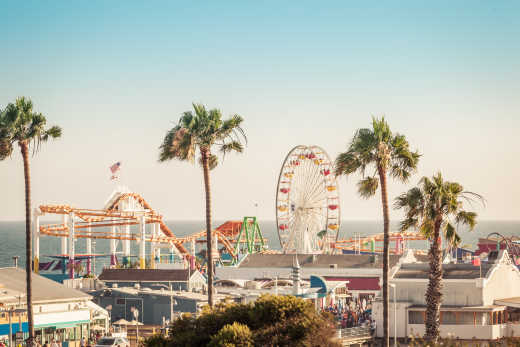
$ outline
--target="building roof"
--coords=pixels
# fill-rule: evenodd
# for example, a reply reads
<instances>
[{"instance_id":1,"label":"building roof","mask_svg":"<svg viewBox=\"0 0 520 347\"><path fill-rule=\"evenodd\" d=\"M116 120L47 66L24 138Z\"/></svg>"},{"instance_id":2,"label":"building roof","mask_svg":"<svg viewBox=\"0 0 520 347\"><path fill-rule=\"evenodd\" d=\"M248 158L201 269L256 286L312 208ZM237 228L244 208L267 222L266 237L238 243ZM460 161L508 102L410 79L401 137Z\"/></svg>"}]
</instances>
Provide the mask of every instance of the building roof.
<instances>
[{"instance_id":1,"label":"building roof","mask_svg":"<svg viewBox=\"0 0 520 347\"><path fill-rule=\"evenodd\" d=\"M40 303L57 301L80 300L90 299L90 296L78 290L69 288L59 283L33 273L32 276L33 300L34 303ZM0 282L7 291L8 289L11 293L15 292L22 295L22 303L25 299L26 293L26 271L18 268L10 267L8 268L0 268Z\"/></svg>"},{"instance_id":2,"label":"building roof","mask_svg":"<svg viewBox=\"0 0 520 347\"><path fill-rule=\"evenodd\" d=\"M190 270L186 269L108 269L104 268L98 280L110 282L171 282L188 281L190 274Z\"/></svg>"},{"instance_id":3,"label":"building roof","mask_svg":"<svg viewBox=\"0 0 520 347\"><path fill-rule=\"evenodd\" d=\"M474 279L482 277L486 277L487 272L495 265L492 263L486 262L482 262L482 266L473 266L475 265L465 263L461 264L442 264L443 274L443 279ZM394 276L395 279L429 279L429 264L423 264L417 263L415 264L402 264L400 268Z\"/></svg>"},{"instance_id":4,"label":"building roof","mask_svg":"<svg viewBox=\"0 0 520 347\"><path fill-rule=\"evenodd\" d=\"M514 297L510 298L498 299L494 300L494 302L497 305L502 305L511 307L520 308L520 297Z\"/></svg>"},{"instance_id":5,"label":"building roof","mask_svg":"<svg viewBox=\"0 0 520 347\"><path fill-rule=\"evenodd\" d=\"M339 268L382 268L382 256L377 256L362 254L358 255L352 254L339 254L335 255L321 254L311 255L313 254L297 254L299 265L303 268L330 268L335 265ZM292 268L295 254L250 254L240 263L239 267L244 268ZM400 258L400 255L390 255L390 267L396 265Z\"/></svg>"},{"instance_id":6,"label":"building roof","mask_svg":"<svg viewBox=\"0 0 520 347\"><path fill-rule=\"evenodd\" d=\"M379 277L361 277L339 276L323 276L327 282L334 282L338 281L343 282L348 281L345 286L350 290L366 290L379 291L381 288L379 282Z\"/></svg>"}]
</instances>

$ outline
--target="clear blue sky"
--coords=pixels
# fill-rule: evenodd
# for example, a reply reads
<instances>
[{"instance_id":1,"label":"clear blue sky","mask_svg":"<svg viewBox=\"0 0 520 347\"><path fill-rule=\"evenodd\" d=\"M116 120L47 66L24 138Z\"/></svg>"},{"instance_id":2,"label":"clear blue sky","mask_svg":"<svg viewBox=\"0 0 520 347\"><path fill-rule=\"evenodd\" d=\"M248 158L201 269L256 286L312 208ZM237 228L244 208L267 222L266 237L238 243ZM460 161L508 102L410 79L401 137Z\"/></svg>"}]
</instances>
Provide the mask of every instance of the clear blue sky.
<instances>
[{"instance_id":1,"label":"clear blue sky","mask_svg":"<svg viewBox=\"0 0 520 347\"><path fill-rule=\"evenodd\" d=\"M274 198L278 170L288 150L298 144L318 144L334 156L344 150L355 129L368 126L372 115L386 115L393 129L405 134L422 155L419 172L410 183L441 169L447 179L459 181L468 189L485 195L488 208L478 210L483 219L519 219L520 173L518 135L520 124L520 1L383 1L375 2L327 1L155 1L1 1L0 6L0 108L22 95L31 97L37 109L46 115L50 123L63 126L63 139L44 146L40 154L32 160L33 203L69 203L82 207L99 208L113 188L107 167L117 160L123 161L122 182L143 195L166 219L202 219L204 215L202 176L199 167L179 162L157 164L158 148L165 133L194 101L222 109L224 114L239 113L245 118L244 126L250 140L244 155L227 157L223 165L213 172L214 214L217 219L236 219L255 212L253 202L259 202L258 213L262 219L274 219ZM0 163L0 220L23 219L23 170L18 152L9 160ZM343 219L381 219L380 198L364 201L356 196L355 179L340 179ZM392 182L390 197L410 187Z\"/></svg>"}]
</instances>

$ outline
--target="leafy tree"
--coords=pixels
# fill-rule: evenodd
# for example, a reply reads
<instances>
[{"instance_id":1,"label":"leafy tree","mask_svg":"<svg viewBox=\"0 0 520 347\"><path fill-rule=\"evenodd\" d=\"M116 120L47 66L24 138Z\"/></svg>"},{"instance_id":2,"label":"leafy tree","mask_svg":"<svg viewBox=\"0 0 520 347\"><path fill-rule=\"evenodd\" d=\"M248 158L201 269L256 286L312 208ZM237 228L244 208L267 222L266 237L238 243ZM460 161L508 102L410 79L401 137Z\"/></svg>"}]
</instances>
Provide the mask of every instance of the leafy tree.
<instances>
[{"instance_id":1,"label":"leafy tree","mask_svg":"<svg viewBox=\"0 0 520 347\"><path fill-rule=\"evenodd\" d=\"M39 149L41 144L51 138L57 138L61 136L61 128L56 126L46 128L46 117L39 113L33 111L33 105L30 99L23 97L18 97L14 103L10 103L0 114L0 161L10 157L13 151L15 144L19 146L22 156L24 167L25 189L26 249L26 281L27 297L29 341L34 342L34 325L32 303L32 281L31 277L32 267L31 202L31 187L29 153L31 146L34 155Z\"/></svg>"},{"instance_id":2,"label":"leafy tree","mask_svg":"<svg viewBox=\"0 0 520 347\"><path fill-rule=\"evenodd\" d=\"M346 152L339 154L335 163L335 172L337 176L342 175L348 176L357 172L361 173L362 178L358 183L358 194L365 199L374 196L380 184L383 210L384 230L383 271L383 320L384 342L385 346L389 346L389 323L388 319L389 307L388 295L389 247L389 225L390 221L387 191L387 175L405 183L416 169L420 155L409 149L409 144L404 135L392 133L388 124L383 117L382 119L372 118L372 128L363 128L357 130Z\"/></svg>"},{"instance_id":3,"label":"leafy tree","mask_svg":"<svg viewBox=\"0 0 520 347\"><path fill-rule=\"evenodd\" d=\"M213 335L210 342L208 346L213 347L253 347L253 340L251 331L248 326L240 323L235 322L232 324L226 324L219 330L217 334Z\"/></svg>"},{"instance_id":4,"label":"leafy tree","mask_svg":"<svg viewBox=\"0 0 520 347\"><path fill-rule=\"evenodd\" d=\"M464 202L470 202L475 199L482 200L481 196L472 192L464 191L463 186L455 182L444 181L440 171L430 179L424 176L420 181L419 185L400 195L395 201L395 208L405 210L405 218L399 226L404 231L410 228L414 228L431 240L429 255L430 270L428 287L425 296L427 305L425 327L425 338L437 343L440 333L439 327L440 323L440 317L439 312L442 299L442 266L441 233L444 237L446 242L451 246L457 246L461 240L457 232L456 226L460 224L467 226L471 232L475 227L477 214L463 209Z\"/></svg>"},{"instance_id":5,"label":"leafy tree","mask_svg":"<svg viewBox=\"0 0 520 347\"><path fill-rule=\"evenodd\" d=\"M199 161L203 169L206 200L206 221L208 260L207 266L208 282L208 305L213 306L213 272L212 249L212 235L210 170L216 167L218 163L218 158L212 151L216 148L224 155L232 151L239 152L243 151L242 139L247 141L245 134L241 126L243 119L240 115L234 115L223 121L221 111L217 109L207 110L203 105L193 103L194 112L190 111L184 112L177 125L167 132L160 149L159 161L163 162L173 159L184 161L195 162L197 148L200 153Z\"/></svg>"},{"instance_id":6,"label":"leafy tree","mask_svg":"<svg viewBox=\"0 0 520 347\"><path fill-rule=\"evenodd\" d=\"M233 341L244 341L245 337L249 336L245 328L237 329L228 327L236 323L236 326L247 327L251 334L253 346L307 346L312 347L325 346L340 346L334 339L335 333L332 315L318 313L311 302L291 296L282 296L264 295L253 303L247 304L219 304L212 308L207 307L198 318L186 314L172 323L170 335L166 342L168 346L206 346L210 343L235 343L225 339L232 338L237 338ZM147 347L155 347L164 346L157 342L147 341Z\"/></svg>"}]
</instances>

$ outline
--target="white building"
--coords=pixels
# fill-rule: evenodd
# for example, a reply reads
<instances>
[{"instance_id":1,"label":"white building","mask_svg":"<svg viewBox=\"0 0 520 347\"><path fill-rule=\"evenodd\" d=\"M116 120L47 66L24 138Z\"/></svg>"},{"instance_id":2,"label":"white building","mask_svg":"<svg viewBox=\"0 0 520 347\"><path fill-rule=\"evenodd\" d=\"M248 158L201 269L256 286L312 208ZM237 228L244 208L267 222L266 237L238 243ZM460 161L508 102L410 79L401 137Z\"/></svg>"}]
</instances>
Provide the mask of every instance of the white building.
<instances>
[{"instance_id":1,"label":"white building","mask_svg":"<svg viewBox=\"0 0 520 347\"><path fill-rule=\"evenodd\" d=\"M440 317L441 323L440 329L442 337L450 337L464 339L490 340L511 336L520 336L519 310L520 304L520 273L518 269L511 261L506 251L501 251L495 258L476 266L469 264L443 264L443 298ZM399 339L413 335L423 336L425 331L424 323L426 306L425 294L428 283L429 264L402 264L391 275L390 285L395 285L396 303L397 308L394 312L394 288L390 287L389 297L390 337L394 337L394 329L397 328L397 335ZM382 301L378 300L373 305L373 316L376 321L377 330L376 335L381 337L383 333Z\"/></svg>"},{"instance_id":2,"label":"white building","mask_svg":"<svg viewBox=\"0 0 520 347\"><path fill-rule=\"evenodd\" d=\"M80 291L68 288L63 285L33 273L32 277L33 291L33 307L35 330L35 335L42 344L50 341L54 338L58 341L68 341L70 346L77 344L83 337L88 338L90 333L90 323L92 319L101 320L107 322L108 314L105 310L93 303L90 296ZM0 268L0 284L3 291L11 295L0 297L0 305L7 310L11 307L26 308L26 285L25 278L26 274L23 269L13 268ZM27 315L23 314L21 323L24 334L27 338ZM13 333L19 324L16 319L12 323ZM2 327L9 329L9 323L6 327Z\"/></svg>"}]
</instances>

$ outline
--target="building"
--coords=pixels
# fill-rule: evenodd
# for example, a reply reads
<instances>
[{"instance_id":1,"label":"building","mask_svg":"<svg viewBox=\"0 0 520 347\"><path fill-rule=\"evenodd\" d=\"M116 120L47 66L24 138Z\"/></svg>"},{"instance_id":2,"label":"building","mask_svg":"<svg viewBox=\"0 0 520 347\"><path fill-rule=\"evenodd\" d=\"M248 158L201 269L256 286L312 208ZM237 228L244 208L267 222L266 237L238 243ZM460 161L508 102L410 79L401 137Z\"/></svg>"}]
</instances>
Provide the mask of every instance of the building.
<instances>
[{"instance_id":1,"label":"building","mask_svg":"<svg viewBox=\"0 0 520 347\"><path fill-rule=\"evenodd\" d=\"M112 321L114 322L120 319L124 319L128 321L134 320L133 310L137 309L139 313L137 320L146 325L163 325L168 321L182 313L190 312L197 315L203 306L207 305L207 295L202 293L172 291L164 289L152 289L148 287L118 287L112 288L107 288L90 293L94 296L94 301L100 306L106 309L110 308ZM216 303L222 301L227 300L229 296L216 294L213 299Z\"/></svg>"},{"instance_id":2,"label":"building","mask_svg":"<svg viewBox=\"0 0 520 347\"><path fill-rule=\"evenodd\" d=\"M311 276L318 276L323 278L327 283L329 287L334 287L340 283L347 288L352 297L356 298L365 296L370 297L378 296L381 288L380 283L382 279L382 257L377 255L359 254L340 254L336 255L318 254L297 254L298 260L301 267L301 280L309 281ZM235 267L216 267L216 276L217 280L241 280L290 279L293 266L294 254L249 254ZM400 263L413 263L417 262L413 252L409 251L402 255L390 255L390 267L394 272Z\"/></svg>"},{"instance_id":3,"label":"building","mask_svg":"<svg viewBox=\"0 0 520 347\"><path fill-rule=\"evenodd\" d=\"M207 286L206 278L197 270L183 269L116 269L104 268L98 279L108 287L135 287L136 283L141 288L160 289L162 288L167 290L182 291L204 290Z\"/></svg>"},{"instance_id":4,"label":"building","mask_svg":"<svg viewBox=\"0 0 520 347\"><path fill-rule=\"evenodd\" d=\"M69 345L79 342L83 337L88 338L90 334L90 323L92 319L107 321L107 312L92 302L90 296L80 291L68 288L63 285L36 274L32 274L33 292L33 307L35 330L36 337L42 344L53 340L70 342ZM8 341L9 327L9 311L13 309L26 310L26 273L23 269L13 268L0 268L0 304L4 312L0 313L0 335ZM13 318L11 313L11 329L13 333L19 330L20 324L26 339L28 330L26 313L22 313L20 317Z\"/></svg>"},{"instance_id":5,"label":"building","mask_svg":"<svg viewBox=\"0 0 520 347\"><path fill-rule=\"evenodd\" d=\"M443 337L453 337L463 339L491 340L509 336L520 336L520 272L512 262L506 250L490 255L488 261L482 262L481 266L476 266L470 263L454 264L443 264L443 286L442 290L443 298L440 316L441 323L440 330ZM428 282L429 264L400 264L399 268L393 273L390 283L390 335L394 337L394 329L397 328L397 337L401 338L413 335L423 336L425 330L424 323L426 306L425 295ZM383 336L383 328L382 301L376 301L373 305L373 317L376 321L377 331L377 336ZM394 310L394 289L395 285L395 304L396 310Z\"/></svg>"}]
</instances>

